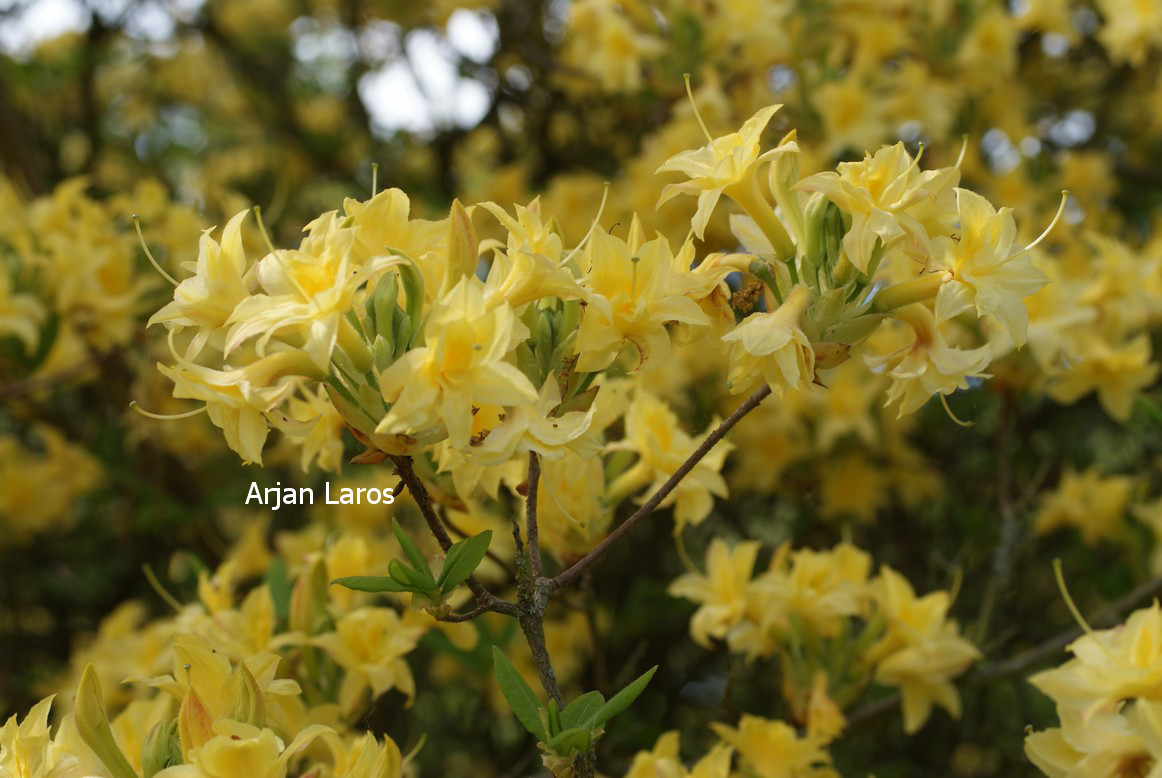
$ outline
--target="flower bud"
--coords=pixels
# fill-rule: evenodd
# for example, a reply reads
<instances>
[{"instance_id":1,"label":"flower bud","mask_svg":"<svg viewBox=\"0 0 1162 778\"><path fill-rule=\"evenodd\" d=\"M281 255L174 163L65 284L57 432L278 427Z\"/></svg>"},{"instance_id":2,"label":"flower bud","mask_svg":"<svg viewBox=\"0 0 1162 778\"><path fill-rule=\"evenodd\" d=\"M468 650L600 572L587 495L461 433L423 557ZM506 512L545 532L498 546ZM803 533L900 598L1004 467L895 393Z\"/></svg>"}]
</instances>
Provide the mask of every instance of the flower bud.
<instances>
[{"instance_id":1,"label":"flower bud","mask_svg":"<svg viewBox=\"0 0 1162 778\"><path fill-rule=\"evenodd\" d=\"M288 617L291 630L309 635L313 635L323 630L327 617L326 611L328 578L323 558L316 557L296 582L292 592Z\"/></svg>"},{"instance_id":2,"label":"flower bud","mask_svg":"<svg viewBox=\"0 0 1162 778\"><path fill-rule=\"evenodd\" d=\"M232 715L234 720L260 728L264 728L266 716L264 696L253 675L243 663L235 670L237 693L237 697Z\"/></svg>"},{"instance_id":3,"label":"flower bud","mask_svg":"<svg viewBox=\"0 0 1162 778\"><path fill-rule=\"evenodd\" d=\"M99 681L91 664L86 666L81 679L74 706L74 716L77 730L81 738L108 770L114 778L136 778L136 773L128 762L115 741L104 705Z\"/></svg>"},{"instance_id":4,"label":"flower bud","mask_svg":"<svg viewBox=\"0 0 1162 778\"><path fill-rule=\"evenodd\" d=\"M449 214L448 271L443 284L444 292L450 291L464 276L471 276L475 274L479 257L479 242L469 214L459 200L454 199Z\"/></svg>"},{"instance_id":5,"label":"flower bud","mask_svg":"<svg viewBox=\"0 0 1162 778\"><path fill-rule=\"evenodd\" d=\"M158 722L150 731L145 740L142 747L142 764L143 778L150 778L165 768L182 763L181 746L178 734L178 723L176 717L167 720Z\"/></svg>"}]
</instances>

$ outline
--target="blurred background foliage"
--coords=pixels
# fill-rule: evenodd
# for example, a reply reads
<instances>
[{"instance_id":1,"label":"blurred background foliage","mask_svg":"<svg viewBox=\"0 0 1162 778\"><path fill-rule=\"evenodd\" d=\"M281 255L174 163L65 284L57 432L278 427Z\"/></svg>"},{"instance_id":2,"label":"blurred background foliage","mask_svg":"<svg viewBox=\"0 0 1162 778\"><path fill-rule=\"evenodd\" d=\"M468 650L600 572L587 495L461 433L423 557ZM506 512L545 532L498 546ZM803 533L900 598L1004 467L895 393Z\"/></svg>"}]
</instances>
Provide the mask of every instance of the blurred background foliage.
<instances>
[{"instance_id":1,"label":"blurred background foliage","mask_svg":"<svg viewBox=\"0 0 1162 778\"><path fill-rule=\"evenodd\" d=\"M146 564L182 602L197 596L198 571L214 568L235 549L287 545L312 532L382 531L388 512L289 507L274 513L241 506L249 483L322 485L323 474L302 472L293 450L276 448L263 469L242 467L204 417L159 423L127 412L130 398L159 413L182 410L151 363L165 345L143 322L167 297L137 246L129 216L139 214L150 246L169 269L196 257L199 232L249 204L260 204L276 243L289 245L309 217L371 191L374 162L380 187L400 186L419 215L445 213L452 198L525 203L539 193L571 243L587 231L606 181L613 182L603 225L626 224L634 211L673 240L685 237L692 203L652 209L664 180L653 172L670 154L702 142L683 92L682 73L693 73L699 107L714 131L733 126L768 102L783 102L771 136L797 128L807 174L897 139L947 165L967 142L963 179L1027 225L1046 224L1063 187L1070 191L1064 225L1049 241L1079 291L1066 305L1122 309L1158 348L1156 303L1137 296L1160 282L1132 268L1157 267L1162 179L1162 4L1100 0L775 1L447 0L10 0L0 5L0 149L7 183L0 189L0 257L44 254L55 290L34 349L0 339L0 714L24 709L78 668L71 658L119 604L136 599L154 616L167 611L141 569ZM1155 386L1131 392L1131 412L1120 419L1092 394L1069 406L1055 401L1024 355L994 365L995 379L951 398L951 409L972 427L953 425L937 402L902 422L870 405L876 376L861 372L825 400L767 404L738 428L728 470L733 494L684 539L696 560L712 536L825 548L847 538L907 575L919 591L956 589L953 612L990 661L1017 655L1073 625L1054 585L1049 560L1061 556L1075 596L1087 613L1162 572L1157 549L1162 423ZM705 723L750 713L783 716L778 668L699 648L686 636L691 604L666 596L666 586L684 570L665 521L654 521L616 550L578 593L557 637L565 679L586 688L613 689L654 663L664 667L627 720L614 722L601 747L624 756L677 727L693 753L711 740ZM486 652L513 625L489 618L476 625L486 639L468 653L434 630L410 657L421 691L406 715L393 695L372 709L366 722L404 745L428 736L418 758L423 774L515 775L532 762L523 730L499 713ZM843 774L1032 775L1020 748L1023 728L1053 724L1053 705L1017 676L963 687L963 718L935 717L920 737L905 739L898 716L869 708L831 750ZM703 429L721 405L718 359L692 359L662 369L691 430ZM245 579L267 579L285 610L288 576L262 554ZM1125 478L1123 492L1064 488L1069 476L1091 470L1095 478ZM730 248L735 241L721 212L706 235L709 247ZM346 465L342 482L386 482L391 474ZM1087 237L1097 231L1122 242L1100 246ZM76 252L105 251L100 264ZM473 683L445 682L466 672Z\"/></svg>"}]
</instances>

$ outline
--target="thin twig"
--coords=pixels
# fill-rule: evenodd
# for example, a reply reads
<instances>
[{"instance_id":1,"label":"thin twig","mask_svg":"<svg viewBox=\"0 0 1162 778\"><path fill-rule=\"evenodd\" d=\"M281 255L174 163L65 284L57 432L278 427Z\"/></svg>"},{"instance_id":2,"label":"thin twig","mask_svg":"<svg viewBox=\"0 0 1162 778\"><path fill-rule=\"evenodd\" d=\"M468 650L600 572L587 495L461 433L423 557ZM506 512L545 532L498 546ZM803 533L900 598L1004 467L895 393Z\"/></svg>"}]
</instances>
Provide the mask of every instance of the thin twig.
<instances>
[{"instance_id":1,"label":"thin twig","mask_svg":"<svg viewBox=\"0 0 1162 778\"><path fill-rule=\"evenodd\" d=\"M392 455L390 458L395 465L396 471L412 496L425 519L430 531L436 539L442 550L446 551L452 546L452 540L435 512L429 495L421 480L414 471L411 457ZM517 606L500 598L488 591L474 576L470 576L465 582L475 597L478 604L485 609L512 616L517 615Z\"/></svg>"},{"instance_id":2,"label":"thin twig","mask_svg":"<svg viewBox=\"0 0 1162 778\"><path fill-rule=\"evenodd\" d=\"M471 610L460 614L450 614L446 616L440 617L436 620L451 623L459 623L469 621L487 612L494 610L491 606L481 605Z\"/></svg>"},{"instance_id":3,"label":"thin twig","mask_svg":"<svg viewBox=\"0 0 1162 778\"><path fill-rule=\"evenodd\" d=\"M514 580L516 576L516 572L509 562L499 555L490 549L485 552L486 557L490 559L496 564L501 567L509 578ZM452 521L447 510L440 506L439 515L442 521L451 532L463 538L469 537L467 533L458 525Z\"/></svg>"},{"instance_id":4,"label":"thin twig","mask_svg":"<svg viewBox=\"0 0 1162 778\"><path fill-rule=\"evenodd\" d=\"M532 574L534 584L539 583L543 578L542 562L539 545L537 510L538 492L540 473L539 459L535 451L529 451L526 521L526 530Z\"/></svg>"},{"instance_id":5,"label":"thin twig","mask_svg":"<svg viewBox=\"0 0 1162 778\"><path fill-rule=\"evenodd\" d=\"M640 522L651 514L657 507L728 432L744 416L760 404L771 392L769 385L765 385L747 398L740 406L714 429L690 456L651 497L588 554L554 578L548 580L549 589L558 589L568 585L593 564Z\"/></svg>"}]
</instances>

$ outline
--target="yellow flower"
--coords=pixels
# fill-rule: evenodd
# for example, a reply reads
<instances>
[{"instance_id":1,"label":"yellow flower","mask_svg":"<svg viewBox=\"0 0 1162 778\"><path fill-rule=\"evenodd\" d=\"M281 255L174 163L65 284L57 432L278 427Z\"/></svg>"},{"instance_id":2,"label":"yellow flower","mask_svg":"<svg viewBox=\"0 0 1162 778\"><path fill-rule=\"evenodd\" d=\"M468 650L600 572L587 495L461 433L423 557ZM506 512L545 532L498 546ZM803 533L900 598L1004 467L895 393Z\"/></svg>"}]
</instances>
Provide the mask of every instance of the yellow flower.
<instances>
[{"instance_id":1,"label":"yellow flower","mask_svg":"<svg viewBox=\"0 0 1162 778\"><path fill-rule=\"evenodd\" d=\"M801 329L800 320L811 298L810 288L801 284L792 289L784 303L773 311L752 314L730 332L721 337L723 341L732 343L728 383L731 392L737 394L750 389L761 377L779 397L786 390L793 390L807 387L814 379L814 352L807 337Z\"/></svg>"},{"instance_id":2,"label":"yellow flower","mask_svg":"<svg viewBox=\"0 0 1162 778\"><path fill-rule=\"evenodd\" d=\"M994 315L1008 331L1018 347L1023 345L1027 336L1028 314L1022 299L1035 293L1047 283L1047 277L1033 265L1027 250L1013 250L1016 228L1010 208L1003 208L998 211L984 198L966 189L956 188L960 230L956 238L937 238L933 240L934 253L952 276L941 286L936 302L937 319L945 320L974 307L979 316Z\"/></svg>"},{"instance_id":3,"label":"yellow flower","mask_svg":"<svg viewBox=\"0 0 1162 778\"><path fill-rule=\"evenodd\" d=\"M1114 419L1121 422L1127 421L1132 411L1134 398L1142 389L1152 384L1159 372L1159 364L1150 362L1151 346L1149 337L1144 334L1122 343L1111 343L1094 333L1086 333L1078 341L1078 359L1050 384L1048 392L1053 399L1070 405L1095 390L1102 408Z\"/></svg>"},{"instance_id":4,"label":"yellow flower","mask_svg":"<svg viewBox=\"0 0 1162 778\"><path fill-rule=\"evenodd\" d=\"M945 620L951 600L946 592L934 592L918 599L909 581L885 565L878 580L877 600L887 626L885 636L869 650L869 658L876 662L875 682L899 687L902 694L905 732L910 734L919 730L928 719L934 704L940 705L954 717L960 715L960 698L951 680L964 672L981 654L971 643L960 636L957 624Z\"/></svg>"},{"instance_id":5,"label":"yellow flower","mask_svg":"<svg viewBox=\"0 0 1162 778\"><path fill-rule=\"evenodd\" d=\"M693 232L699 239L703 238L706 225L723 192L734 198L736 191L742 200L751 194L750 189L755 175L761 164L784 150L781 146L760 155L760 142L762 133L773 116L783 106L771 105L758 111L744 123L739 131L714 139L707 136L709 142L701 148L682 152L670 158L657 169L657 173L676 171L688 177L689 181L667 184L663 189L657 207L680 194L689 194L698 196L698 207L692 221ZM745 187L746 196L737 191L737 187Z\"/></svg>"},{"instance_id":6,"label":"yellow flower","mask_svg":"<svg viewBox=\"0 0 1162 778\"><path fill-rule=\"evenodd\" d=\"M1056 490L1044 496L1034 524L1035 532L1048 533L1061 526L1078 527L1086 544L1094 544L1103 539L1117 540L1126 528L1124 520L1133 481L1130 476L1116 476L1104 477L1095 465L1080 474L1070 469L1065 472Z\"/></svg>"},{"instance_id":7,"label":"yellow flower","mask_svg":"<svg viewBox=\"0 0 1162 778\"><path fill-rule=\"evenodd\" d=\"M311 233L297 250L276 250L258 262L257 275L264 293L246 298L237 305L227 322L230 326L223 353L227 355L248 339L257 336L257 350L261 356L274 336L301 338L303 350L320 370L326 371L342 329L353 327L344 317L354 306L356 292L380 270L400 260L392 257L378 256L360 265L354 255L355 231L340 225L337 214L332 213L313 222ZM351 331L342 337L360 337Z\"/></svg>"},{"instance_id":8,"label":"yellow flower","mask_svg":"<svg viewBox=\"0 0 1162 778\"><path fill-rule=\"evenodd\" d=\"M290 759L321 735L333 730L321 725L312 725L300 732L289 745L285 745L270 729L264 729L230 720L223 720L214 724L212 737L201 746L191 749L188 755L188 763L167 768L157 773L158 778L238 778L243 775L249 778L286 778Z\"/></svg>"},{"instance_id":9,"label":"yellow flower","mask_svg":"<svg viewBox=\"0 0 1162 778\"><path fill-rule=\"evenodd\" d=\"M827 775L824 771L831 761L823 738L809 735L800 738L791 726L782 721L769 720L744 713L736 729L719 723L711 723L711 728L725 741L734 747L745 765L759 778L804 778Z\"/></svg>"},{"instance_id":10,"label":"yellow flower","mask_svg":"<svg viewBox=\"0 0 1162 778\"><path fill-rule=\"evenodd\" d=\"M587 460L566 451L561 458L543 460L541 470L541 487L538 491L537 512L542 547L551 551L562 559L577 558L590 550L607 532L612 516L612 509L603 503L604 491L604 472L602 460L597 456Z\"/></svg>"},{"instance_id":11,"label":"yellow flower","mask_svg":"<svg viewBox=\"0 0 1162 778\"><path fill-rule=\"evenodd\" d=\"M859 162L845 162L838 165L838 172L828 171L804 178L794 187L801 191L822 192L840 209L851 216L851 225L843 239L843 247L849 261L862 272L866 272L877 240L887 249L903 238L909 238L911 252L927 256L929 236L919 216L923 216L922 207L931 208L933 203L951 200L951 191L960 178L957 168L946 168L919 172L917 164L901 142L881 149Z\"/></svg>"},{"instance_id":12,"label":"yellow flower","mask_svg":"<svg viewBox=\"0 0 1162 778\"><path fill-rule=\"evenodd\" d=\"M939 328L937 320L928 308L920 304L913 304L896 310L894 316L912 327L914 339L911 345L884 355L867 355L866 362L874 369L885 369L892 380L885 405L899 403L899 416L914 412L935 394L948 395L959 389L968 388L968 377L982 377L991 357L989 345L967 350L949 346Z\"/></svg>"},{"instance_id":13,"label":"yellow flower","mask_svg":"<svg viewBox=\"0 0 1162 778\"><path fill-rule=\"evenodd\" d=\"M433 307L424 328L425 345L411 350L384 372L380 380L383 396L393 406L375 429L377 433L403 434L420 439L441 437L444 429L453 446L461 449L469 446L473 406L488 403L509 406L537 401L537 393L527 377L504 359L528 333L508 305L485 307L482 284L474 278L466 277Z\"/></svg>"},{"instance_id":14,"label":"yellow flower","mask_svg":"<svg viewBox=\"0 0 1162 778\"><path fill-rule=\"evenodd\" d=\"M447 220L433 221L410 218L411 205L407 194L395 187L382 191L367 201L359 201L349 198L344 201L344 212L349 219L354 237L354 244L351 248L355 265L362 266L375 258L389 253L389 249L401 252L414 260L424 278L425 299L430 302L442 292L447 270L447 253L449 229ZM315 221L325 224L335 219L330 213Z\"/></svg>"},{"instance_id":15,"label":"yellow flower","mask_svg":"<svg viewBox=\"0 0 1162 778\"><path fill-rule=\"evenodd\" d=\"M29 354L35 351L40 335L40 327L46 319L46 311L40 301L32 295L25 293L14 293L12 279L7 272L0 272L0 337L11 335L16 337L22 342L25 352Z\"/></svg>"},{"instance_id":16,"label":"yellow flower","mask_svg":"<svg viewBox=\"0 0 1162 778\"><path fill-rule=\"evenodd\" d=\"M414 697L415 683L411 671L403 657L413 649L425 630L423 627L406 626L393 609L368 607L355 610L339 619L333 632L328 632L313 639L313 643L327 652L336 663L346 671L339 692L339 706L347 714L354 712L363 700L364 693L370 688L373 700L391 689L397 689L407 697L409 706Z\"/></svg>"},{"instance_id":17,"label":"yellow flower","mask_svg":"<svg viewBox=\"0 0 1162 778\"><path fill-rule=\"evenodd\" d=\"M186 356L190 359L196 358L208 341L215 340L214 347L222 348L224 344L225 326L238 304L250 296L249 281L253 275L244 251L242 237L242 223L250 210L244 210L232 217L223 229L220 244L211 237L212 228L204 231L200 241L198 258L191 270L193 275L183 280L174 291L174 299L151 317L147 326L162 322L170 327L197 327L198 331L187 349Z\"/></svg>"},{"instance_id":18,"label":"yellow flower","mask_svg":"<svg viewBox=\"0 0 1162 778\"><path fill-rule=\"evenodd\" d=\"M1127 63L1135 67L1142 64L1152 48L1162 47L1162 4L1154 0L1099 0L1097 4L1104 22L1097 37L1116 63Z\"/></svg>"},{"instance_id":19,"label":"yellow flower","mask_svg":"<svg viewBox=\"0 0 1162 778\"><path fill-rule=\"evenodd\" d=\"M746 595L758 551L762 544L754 541L740 543L731 550L721 538L714 538L707 549L705 574L686 573L671 583L667 591L672 596L683 597L701 604L689 623L692 639L709 649L713 638L722 639L741 621L746 609Z\"/></svg>"},{"instance_id":20,"label":"yellow flower","mask_svg":"<svg viewBox=\"0 0 1162 778\"><path fill-rule=\"evenodd\" d=\"M718 744L688 771L679 756L679 734L676 730L661 734L650 752L638 752L624 778L728 778L734 749L724 744Z\"/></svg>"},{"instance_id":21,"label":"yellow flower","mask_svg":"<svg viewBox=\"0 0 1162 778\"><path fill-rule=\"evenodd\" d=\"M486 466L497 466L518 455L534 451L546 459L558 459L571 452L585 459L591 458L600 451L601 445L588 431L597 407L591 404L588 411L572 411L557 415L552 415L561 402L559 383L555 375L550 372L536 402L516 405L507 412L502 422L488 431L482 442L472 445L467 454L468 460Z\"/></svg>"},{"instance_id":22,"label":"yellow flower","mask_svg":"<svg viewBox=\"0 0 1162 778\"><path fill-rule=\"evenodd\" d=\"M404 760L396 743L389 737L385 737L381 744L372 733L350 737L346 742L334 733L324 733L322 737L332 754L333 766L333 777L338 778L402 778Z\"/></svg>"},{"instance_id":23,"label":"yellow flower","mask_svg":"<svg viewBox=\"0 0 1162 778\"><path fill-rule=\"evenodd\" d=\"M682 431L675 415L666 403L639 386L625 417L625 438L607 447L612 450L632 450L641 458L607 487L607 500L613 505L647 484L652 484L651 492L661 486L694 452L701 442ZM712 509L714 496L727 497L728 489L720 471L734 444L721 440L695 466L658 507L675 505L675 535L687 524L697 524L704 520Z\"/></svg>"},{"instance_id":24,"label":"yellow flower","mask_svg":"<svg viewBox=\"0 0 1162 778\"><path fill-rule=\"evenodd\" d=\"M1151 606L1134 611L1122 625L1109 630L1090 631L1066 647L1075 657L1059 667L1041 672L1030 677L1029 682L1059 704L1083 710L1087 717L1119 700L1141 697L1154 700L1162 698L1162 611L1156 599Z\"/></svg>"},{"instance_id":25,"label":"yellow flower","mask_svg":"<svg viewBox=\"0 0 1162 778\"><path fill-rule=\"evenodd\" d=\"M676 286L677 278L673 271L674 257L668 241L661 237L635 246L602 230L595 230L586 246L585 257L589 270L581 282L586 290L586 306L577 337L576 348L580 356L576 366L579 371L589 372L602 370L610 365L627 341L637 348L639 359L635 370L641 372L657 367L670 354L670 336L665 326L669 321L701 326L710 324L706 314Z\"/></svg>"}]
</instances>

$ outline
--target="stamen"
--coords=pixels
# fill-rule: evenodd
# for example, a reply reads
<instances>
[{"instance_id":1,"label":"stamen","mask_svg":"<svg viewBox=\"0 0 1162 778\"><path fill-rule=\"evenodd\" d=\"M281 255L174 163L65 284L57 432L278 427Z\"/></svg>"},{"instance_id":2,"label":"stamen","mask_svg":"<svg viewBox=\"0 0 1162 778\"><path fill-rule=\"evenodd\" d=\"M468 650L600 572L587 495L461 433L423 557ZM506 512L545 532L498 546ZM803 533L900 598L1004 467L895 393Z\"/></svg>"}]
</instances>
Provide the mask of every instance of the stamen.
<instances>
[{"instance_id":1,"label":"stamen","mask_svg":"<svg viewBox=\"0 0 1162 778\"><path fill-rule=\"evenodd\" d=\"M1076 605L1067 588L1063 576L1062 563L1060 558L1053 559L1053 566L1055 579L1060 592L1065 602L1073 617L1086 634L1093 635L1093 630L1085 619Z\"/></svg>"},{"instance_id":2,"label":"stamen","mask_svg":"<svg viewBox=\"0 0 1162 778\"><path fill-rule=\"evenodd\" d=\"M378 163L374 162L371 164L372 174L372 190L371 194L373 199L377 194L377 185Z\"/></svg>"},{"instance_id":3,"label":"stamen","mask_svg":"<svg viewBox=\"0 0 1162 778\"><path fill-rule=\"evenodd\" d=\"M559 263L558 267L562 267L568 263L585 245L598 225L606 205L610 188L610 182L606 181L604 185L603 195L600 203L598 211L589 229L583 238L571 252Z\"/></svg>"},{"instance_id":4,"label":"stamen","mask_svg":"<svg viewBox=\"0 0 1162 778\"><path fill-rule=\"evenodd\" d=\"M135 226L137 235L142 248L149 261L156 270L160 274L175 287L180 283L175 279L165 270L161 266L155 258L146 244L140 224L140 218L137 214L133 214L131 218Z\"/></svg>"},{"instance_id":5,"label":"stamen","mask_svg":"<svg viewBox=\"0 0 1162 778\"><path fill-rule=\"evenodd\" d=\"M1056 225L1062 216L1069 194L1068 190L1062 190L1062 195L1058 210L1050 223L1040 236L1024 248L1010 255L1007 259L1012 259L1031 250L1042 242L1046 238Z\"/></svg>"},{"instance_id":6,"label":"stamen","mask_svg":"<svg viewBox=\"0 0 1162 778\"><path fill-rule=\"evenodd\" d=\"M166 590L159 580L149 564L142 564L142 570L147 580L150 585L162 600L179 613L183 610L182 604L170 593ZM189 671L189 666L186 664L185 668Z\"/></svg>"},{"instance_id":7,"label":"stamen","mask_svg":"<svg viewBox=\"0 0 1162 778\"><path fill-rule=\"evenodd\" d=\"M676 549L679 559L689 574L697 576L704 576L703 572L695 565L689 554L685 544L683 536L680 532L674 536Z\"/></svg>"},{"instance_id":8,"label":"stamen","mask_svg":"<svg viewBox=\"0 0 1162 778\"><path fill-rule=\"evenodd\" d=\"M698 124L707 139L708 143L713 144L714 140L707 128L700 114L692 93L691 82L691 76L688 72L683 75L687 95L693 109L694 114Z\"/></svg>"},{"instance_id":9,"label":"stamen","mask_svg":"<svg viewBox=\"0 0 1162 778\"><path fill-rule=\"evenodd\" d=\"M140 407L136 400L129 402L129 408L141 415L152 419L161 420L178 420L192 417L207 411L209 405L205 405L192 411L176 414L160 414L148 411Z\"/></svg>"},{"instance_id":10,"label":"stamen","mask_svg":"<svg viewBox=\"0 0 1162 778\"><path fill-rule=\"evenodd\" d=\"M636 294L637 272L640 261L640 256L633 256L630 260L632 265L631 286L631 298L636 299Z\"/></svg>"},{"instance_id":11,"label":"stamen","mask_svg":"<svg viewBox=\"0 0 1162 778\"><path fill-rule=\"evenodd\" d=\"M967 133L962 136L962 145L955 164L954 167L959 169L965 157L969 140L969 136Z\"/></svg>"},{"instance_id":12,"label":"stamen","mask_svg":"<svg viewBox=\"0 0 1162 778\"><path fill-rule=\"evenodd\" d=\"M959 426L966 428L974 427L974 423L961 420L952 411L947 401L947 396L940 392L939 397L946 413L953 422Z\"/></svg>"},{"instance_id":13,"label":"stamen","mask_svg":"<svg viewBox=\"0 0 1162 778\"><path fill-rule=\"evenodd\" d=\"M274 253L276 250L272 243L264 223L262 216L262 211L261 206L255 205L253 208L253 212L255 213L257 224L261 234L271 253Z\"/></svg>"}]
</instances>

